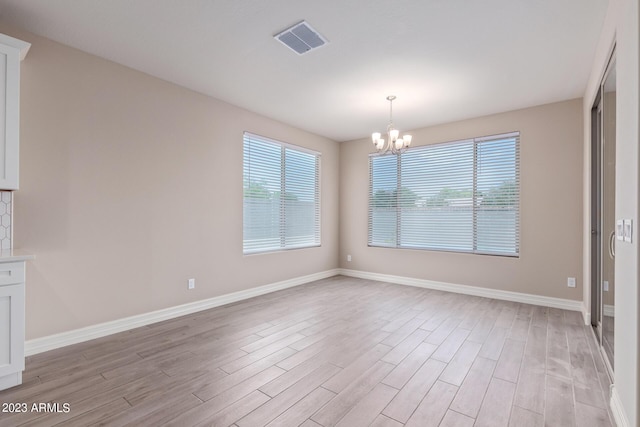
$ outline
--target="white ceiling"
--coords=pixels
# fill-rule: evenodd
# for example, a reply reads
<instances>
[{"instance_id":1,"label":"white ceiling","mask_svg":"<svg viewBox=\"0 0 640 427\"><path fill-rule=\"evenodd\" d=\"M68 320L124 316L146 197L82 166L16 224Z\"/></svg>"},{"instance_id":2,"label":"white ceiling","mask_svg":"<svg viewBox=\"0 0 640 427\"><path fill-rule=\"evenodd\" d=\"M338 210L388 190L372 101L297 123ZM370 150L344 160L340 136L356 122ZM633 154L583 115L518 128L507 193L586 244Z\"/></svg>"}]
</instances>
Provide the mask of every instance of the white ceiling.
<instances>
[{"instance_id":1,"label":"white ceiling","mask_svg":"<svg viewBox=\"0 0 640 427\"><path fill-rule=\"evenodd\" d=\"M395 94L394 110L395 126L404 130L579 97L584 91L607 6L607 0L312 0L0 0L0 21L24 29L292 125L340 141L363 137L375 130L384 131L388 118L387 95ZM274 39L272 35L304 19L329 40L329 44L299 57Z\"/></svg>"}]
</instances>

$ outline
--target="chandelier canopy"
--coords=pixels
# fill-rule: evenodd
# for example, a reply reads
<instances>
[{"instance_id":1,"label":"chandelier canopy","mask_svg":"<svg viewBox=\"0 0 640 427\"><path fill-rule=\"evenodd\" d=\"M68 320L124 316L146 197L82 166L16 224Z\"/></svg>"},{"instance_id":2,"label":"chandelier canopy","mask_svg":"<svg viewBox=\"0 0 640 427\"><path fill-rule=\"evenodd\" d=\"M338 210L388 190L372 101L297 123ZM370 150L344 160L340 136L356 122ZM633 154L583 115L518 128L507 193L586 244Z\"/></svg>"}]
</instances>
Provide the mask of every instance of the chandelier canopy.
<instances>
[{"instance_id":1,"label":"chandelier canopy","mask_svg":"<svg viewBox=\"0 0 640 427\"><path fill-rule=\"evenodd\" d=\"M388 141L385 146L385 141L380 132L376 132L372 133L372 142L379 153L383 153L390 152L394 154L399 154L405 152L410 145L412 140L412 136L406 134L400 137L399 130L395 129L393 122L393 115L392 104L396 97L397 96L391 95L386 98L390 103L390 119L387 128Z\"/></svg>"}]
</instances>

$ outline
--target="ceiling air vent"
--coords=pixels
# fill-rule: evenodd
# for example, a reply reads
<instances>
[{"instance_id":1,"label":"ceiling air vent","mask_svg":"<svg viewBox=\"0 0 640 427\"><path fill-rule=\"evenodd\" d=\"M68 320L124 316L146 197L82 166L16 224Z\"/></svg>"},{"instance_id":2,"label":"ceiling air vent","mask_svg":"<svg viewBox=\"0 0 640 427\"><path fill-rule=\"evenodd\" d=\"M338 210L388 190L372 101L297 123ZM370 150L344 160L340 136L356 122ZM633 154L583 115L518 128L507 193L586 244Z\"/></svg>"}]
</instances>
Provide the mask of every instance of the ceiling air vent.
<instances>
[{"instance_id":1,"label":"ceiling air vent","mask_svg":"<svg viewBox=\"0 0 640 427\"><path fill-rule=\"evenodd\" d=\"M303 21L277 34L273 37L300 55L305 53L311 50L322 46L328 43L328 41L316 31L306 22Z\"/></svg>"}]
</instances>

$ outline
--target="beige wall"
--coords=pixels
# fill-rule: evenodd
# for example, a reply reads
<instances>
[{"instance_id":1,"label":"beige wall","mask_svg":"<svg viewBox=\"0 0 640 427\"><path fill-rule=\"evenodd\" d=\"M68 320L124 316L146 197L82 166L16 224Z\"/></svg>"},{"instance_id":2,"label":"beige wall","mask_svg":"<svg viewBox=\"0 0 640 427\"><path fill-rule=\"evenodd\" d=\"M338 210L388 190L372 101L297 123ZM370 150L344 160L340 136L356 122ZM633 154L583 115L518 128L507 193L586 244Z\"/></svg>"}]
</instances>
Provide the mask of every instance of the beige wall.
<instances>
[{"instance_id":1,"label":"beige wall","mask_svg":"<svg viewBox=\"0 0 640 427\"><path fill-rule=\"evenodd\" d=\"M15 197L15 246L33 251L38 258L27 266L27 339L39 337L336 268L338 248L338 143L294 128L85 53L24 32L3 28L4 32L32 43L32 47L22 66L21 147L21 186ZM322 247L250 256L242 255L242 134L245 130L322 151ZM196 278L196 290L187 291L187 278Z\"/></svg>"},{"instance_id":2,"label":"beige wall","mask_svg":"<svg viewBox=\"0 0 640 427\"><path fill-rule=\"evenodd\" d=\"M520 130L521 188L521 237L520 258L515 258L417 250L403 250L367 247L368 155L374 150L369 139L346 142L340 145L340 266L344 268L416 278L577 300L582 299L582 142L583 138L581 100L578 99L411 131L415 145L421 145ZM568 276L577 277L577 288L571 289L566 286ZM347 253L352 255L352 262L346 262Z\"/></svg>"}]
</instances>

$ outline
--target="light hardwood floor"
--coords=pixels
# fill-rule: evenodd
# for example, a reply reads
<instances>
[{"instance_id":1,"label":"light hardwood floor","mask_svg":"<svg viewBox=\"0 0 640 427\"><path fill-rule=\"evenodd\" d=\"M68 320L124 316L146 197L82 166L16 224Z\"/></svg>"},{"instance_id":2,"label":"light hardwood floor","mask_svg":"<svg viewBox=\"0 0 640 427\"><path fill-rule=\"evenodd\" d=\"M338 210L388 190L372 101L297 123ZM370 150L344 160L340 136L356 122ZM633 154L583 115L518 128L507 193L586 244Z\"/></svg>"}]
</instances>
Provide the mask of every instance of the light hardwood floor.
<instances>
[{"instance_id":1,"label":"light hardwood floor","mask_svg":"<svg viewBox=\"0 0 640 427\"><path fill-rule=\"evenodd\" d=\"M612 426L607 401L609 381L589 328L584 325L579 313L339 276L29 357L22 386L0 392L0 402L27 403L68 403L71 411L58 413L30 411L23 413L0 413L0 426L172 425L257 426L374 426L378 427L477 426Z\"/></svg>"}]
</instances>

